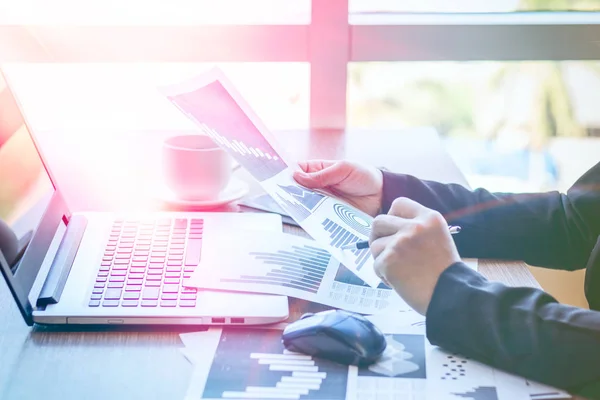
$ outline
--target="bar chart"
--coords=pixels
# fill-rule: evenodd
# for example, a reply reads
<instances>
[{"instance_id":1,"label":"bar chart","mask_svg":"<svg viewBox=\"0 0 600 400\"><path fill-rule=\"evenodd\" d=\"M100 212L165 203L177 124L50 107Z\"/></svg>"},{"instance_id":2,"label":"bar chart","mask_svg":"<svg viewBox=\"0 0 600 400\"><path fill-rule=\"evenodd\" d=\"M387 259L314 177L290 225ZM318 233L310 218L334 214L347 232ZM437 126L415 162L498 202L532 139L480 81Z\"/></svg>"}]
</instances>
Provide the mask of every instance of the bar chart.
<instances>
[{"instance_id":1,"label":"bar chart","mask_svg":"<svg viewBox=\"0 0 600 400\"><path fill-rule=\"evenodd\" d=\"M317 293L330 260L330 254L324 250L314 247L305 245L303 246L292 246L290 251L284 250L280 250L276 252L250 252L249 255L262 263L264 270L264 274L243 274L235 278L220 278L221 283L254 284L264 284L274 286L279 286L293 288L312 293Z\"/></svg>"},{"instance_id":2,"label":"bar chart","mask_svg":"<svg viewBox=\"0 0 600 400\"><path fill-rule=\"evenodd\" d=\"M356 242L360 240L360 238L353 234L343 227L327 217L322 223L323 228L329 233L331 238L330 245L337 248L343 247L347 244ZM360 271L371 255L369 249L352 250L355 257L354 261L357 271Z\"/></svg>"},{"instance_id":3,"label":"bar chart","mask_svg":"<svg viewBox=\"0 0 600 400\"><path fill-rule=\"evenodd\" d=\"M209 136L255 177L258 181L263 181L274 176L287 168L286 164L243 110L218 80L201 87L173 96L167 96L182 112L197 123L203 130Z\"/></svg>"},{"instance_id":4,"label":"bar chart","mask_svg":"<svg viewBox=\"0 0 600 400\"><path fill-rule=\"evenodd\" d=\"M256 399L283 399L332 400L345 399L348 374L348 367L325 360L314 359L310 356L286 351L281 342L281 331L265 329L257 330L223 329L204 390L203 398Z\"/></svg>"},{"instance_id":5,"label":"bar chart","mask_svg":"<svg viewBox=\"0 0 600 400\"><path fill-rule=\"evenodd\" d=\"M305 208L300 204L296 202L291 201L286 198L279 193L276 193L277 198L280 205L285 211L288 214L296 221L300 221L300 222L304 220L310 216L310 211Z\"/></svg>"},{"instance_id":6,"label":"bar chart","mask_svg":"<svg viewBox=\"0 0 600 400\"><path fill-rule=\"evenodd\" d=\"M458 397L467 399L476 400L498 400L497 391L495 387L489 387L484 386L480 387L475 387L472 391L468 391L463 393L451 393Z\"/></svg>"},{"instance_id":7,"label":"bar chart","mask_svg":"<svg viewBox=\"0 0 600 400\"><path fill-rule=\"evenodd\" d=\"M230 140L205 124L203 124L203 131L230 154L237 161L257 179L261 181L268 179L274 176L287 168L287 165L280 158L275 151L266 141L261 145L264 147L255 147L251 145L247 145L243 140Z\"/></svg>"},{"instance_id":8,"label":"bar chart","mask_svg":"<svg viewBox=\"0 0 600 400\"><path fill-rule=\"evenodd\" d=\"M340 264L337 271L335 276L334 281L339 283L359 287L370 287L369 285L352 272L342 264ZM383 282L378 285L377 289L391 290L392 289L383 283Z\"/></svg>"}]
</instances>

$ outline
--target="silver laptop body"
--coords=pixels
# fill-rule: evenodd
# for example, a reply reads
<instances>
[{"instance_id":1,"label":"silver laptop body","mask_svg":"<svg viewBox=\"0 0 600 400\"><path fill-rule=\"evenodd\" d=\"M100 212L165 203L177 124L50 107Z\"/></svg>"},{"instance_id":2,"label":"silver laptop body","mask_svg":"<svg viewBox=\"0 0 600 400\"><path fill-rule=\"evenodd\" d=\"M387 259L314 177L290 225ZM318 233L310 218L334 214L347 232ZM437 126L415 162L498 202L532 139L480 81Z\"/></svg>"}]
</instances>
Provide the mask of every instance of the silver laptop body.
<instances>
[{"instance_id":1,"label":"silver laptop body","mask_svg":"<svg viewBox=\"0 0 600 400\"><path fill-rule=\"evenodd\" d=\"M268 324L286 319L288 315L288 302L285 296L266 295L196 290L183 286L183 280L201 267L202 249L213 245L223 236L235 234L241 237L258 229L281 232L281 219L278 215L229 213L163 212L135 215L119 215L103 212L71 212L43 162L43 158L36 147L40 168L40 180L46 182L48 191L36 198L33 206L10 224L22 247L17 260L9 263L0 250L0 268L26 322L45 324L192 324L213 325L232 324L237 325ZM35 147L34 137L24 124L22 130ZM17 102L13 95L15 109L19 109Z\"/></svg>"}]
</instances>

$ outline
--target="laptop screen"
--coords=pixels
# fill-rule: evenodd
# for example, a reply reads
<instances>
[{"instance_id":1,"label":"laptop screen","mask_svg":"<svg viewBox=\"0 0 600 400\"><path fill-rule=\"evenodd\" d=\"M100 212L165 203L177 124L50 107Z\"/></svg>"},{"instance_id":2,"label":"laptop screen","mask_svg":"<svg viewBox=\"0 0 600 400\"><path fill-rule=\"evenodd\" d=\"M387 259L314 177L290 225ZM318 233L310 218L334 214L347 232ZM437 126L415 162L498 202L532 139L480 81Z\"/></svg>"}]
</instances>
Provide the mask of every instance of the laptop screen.
<instances>
[{"instance_id":1,"label":"laptop screen","mask_svg":"<svg viewBox=\"0 0 600 400\"><path fill-rule=\"evenodd\" d=\"M10 288L24 315L29 307L28 297L40 269L54 232L62 220L62 208L51 205L57 202L53 185L35 145L16 100L0 70L0 225L0 250L5 260L0 267ZM6 231L7 225L14 234ZM52 220L51 225L45 222ZM49 212L52 206L54 212Z\"/></svg>"},{"instance_id":2,"label":"laptop screen","mask_svg":"<svg viewBox=\"0 0 600 400\"><path fill-rule=\"evenodd\" d=\"M14 97L0 74L0 218L11 227L17 236L21 238L37 227L47 206L53 191L52 184L25 124ZM0 250L3 246L0 242Z\"/></svg>"}]
</instances>

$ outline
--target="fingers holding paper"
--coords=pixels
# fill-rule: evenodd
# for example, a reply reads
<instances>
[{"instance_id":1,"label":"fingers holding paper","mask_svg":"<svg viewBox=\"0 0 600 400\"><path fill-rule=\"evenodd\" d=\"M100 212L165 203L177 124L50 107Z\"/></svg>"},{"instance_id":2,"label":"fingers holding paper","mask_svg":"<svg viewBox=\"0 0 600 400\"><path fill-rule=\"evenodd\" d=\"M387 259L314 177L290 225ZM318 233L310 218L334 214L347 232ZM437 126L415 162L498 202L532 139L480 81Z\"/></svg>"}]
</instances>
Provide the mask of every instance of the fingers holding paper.
<instances>
[{"instance_id":1,"label":"fingers holding paper","mask_svg":"<svg viewBox=\"0 0 600 400\"><path fill-rule=\"evenodd\" d=\"M322 190L340 198L371 216L377 215L381 206L382 199L383 177L381 171L373 167L345 161L317 160L308 160L299 163L299 169L295 171L294 178L299 184L311 189Z\"/></svg>"},{"instance_id":2,"label":"fingers holding paper","mask_svg":"<svg viewBox=\"0 0 600 400\"><path fill-rule=\"evenodd\" d=\"M452 239L446 222L442 215L407 198L398 198L392 205L388 214L376 217L373 224L370 240L370 247L375 260L374 268L376 273L385 283L394 288L397 293L412 307L421 314L425 314L438 279L442 272L454 263L460 261L460 257Z\"/></svg>"}]
</instances>

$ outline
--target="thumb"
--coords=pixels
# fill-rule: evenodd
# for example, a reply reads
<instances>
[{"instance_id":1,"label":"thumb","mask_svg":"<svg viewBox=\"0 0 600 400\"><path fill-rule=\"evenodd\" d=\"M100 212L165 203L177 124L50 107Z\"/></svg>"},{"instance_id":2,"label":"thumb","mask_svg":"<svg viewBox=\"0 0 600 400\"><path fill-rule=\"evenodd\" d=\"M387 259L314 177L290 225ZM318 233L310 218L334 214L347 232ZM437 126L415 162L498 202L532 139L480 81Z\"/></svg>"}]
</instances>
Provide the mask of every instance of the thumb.
<instances>
[{"instance_id":1,"label":"thumb","mask_svg":"<svg viewBox=\"0 0 600 400\"><path fill-rule=\"evenodd\" d=\"M293 174L293 178L301 185L307 188L312 189L318 189L324 187L320 184L320 180L314 176L321 172L308 173L300 170L296 170Z\"/></svg>"}]
</instances>

